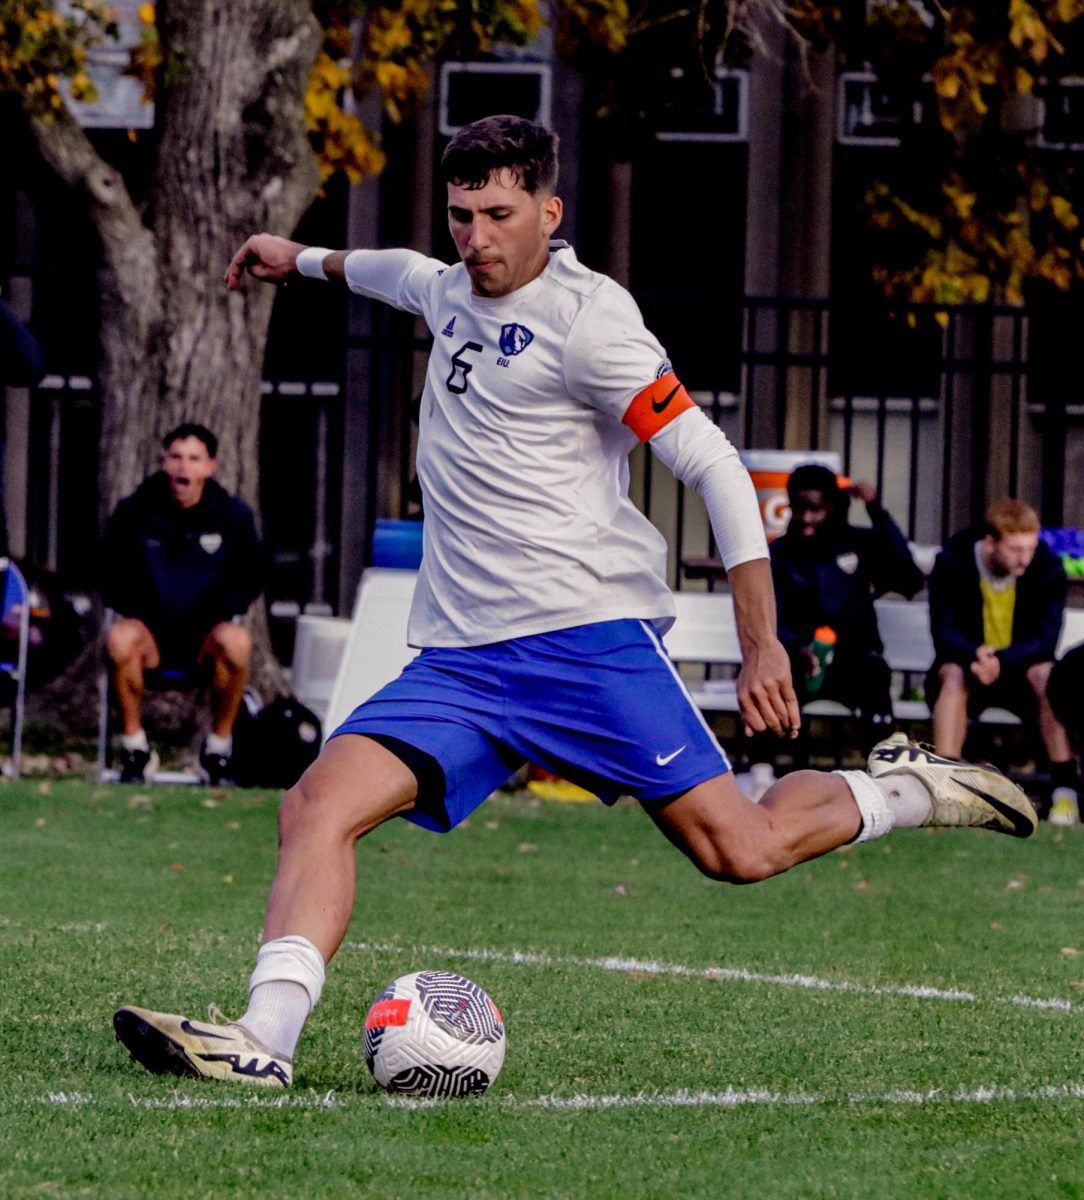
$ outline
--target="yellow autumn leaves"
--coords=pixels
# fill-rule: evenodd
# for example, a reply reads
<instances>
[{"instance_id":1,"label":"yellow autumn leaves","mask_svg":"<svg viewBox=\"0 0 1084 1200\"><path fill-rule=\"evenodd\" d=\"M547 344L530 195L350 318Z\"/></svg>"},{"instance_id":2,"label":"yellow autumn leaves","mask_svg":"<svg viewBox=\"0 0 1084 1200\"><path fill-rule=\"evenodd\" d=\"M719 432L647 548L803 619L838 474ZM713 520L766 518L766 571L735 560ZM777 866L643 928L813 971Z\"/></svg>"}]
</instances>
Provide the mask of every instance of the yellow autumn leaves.
<instances>
[{"instance_id":1,"label":"yellow autumn leaves","mask_svg":"<svg viewBox=\"0 0 1084 1200\"><path fill-rule=\"evenodd\" d=\"M91 0L73 0L67 12L61 13L53 5L36 0L0 0L0 91L18 92L26 97L31 108L41 113L60 109L63 105L60 89L61 78L67 80L72 94L77 100L90 101L97 98L97 92L85 69L87 48L116 31L107 8Z\"/></svg>"}]
</instances>

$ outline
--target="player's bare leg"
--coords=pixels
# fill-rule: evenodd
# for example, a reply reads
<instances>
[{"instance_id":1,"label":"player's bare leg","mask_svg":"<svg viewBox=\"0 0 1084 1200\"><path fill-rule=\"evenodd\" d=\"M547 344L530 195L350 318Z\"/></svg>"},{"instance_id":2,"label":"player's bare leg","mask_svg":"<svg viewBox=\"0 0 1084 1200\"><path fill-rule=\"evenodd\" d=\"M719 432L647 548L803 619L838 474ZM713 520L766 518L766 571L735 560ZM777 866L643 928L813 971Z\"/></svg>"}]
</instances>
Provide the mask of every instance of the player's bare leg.
<instances>
[{"instance_id":1,"label":"player's bare leg","mask_svg":"<svg viewBox=\"0 0 1084 1200\"><path fill-rule=\"evenodd\" d=\"M142 728L141 718L145 671L157 668L160 663L159 650L151 632L143 622L134 618L122 618L115 621L106 631L105 648L113 686L121 712L122 730L125 735L136 735Z\"/></svg>"},{"instance_id":2,"label":"player's bare leg","mask_svg":"<svg viewBox=\"0 0 1084 1200\"><path fill-rule=\"evenodd\" d=\"M142 783L152 778L158 766L158 758L150 746L142 724L142 708L145 672L160 666L160 653L152 633L143 622L134 618L121 618L114 622L106 631L105 648L113 687L121 712L122 730L121 734L120 779L122 783Z\"/></svg>"},{"instance_id":3,"label":"player's bare leg","mask_svg":"<svg viewBox=\"0 0 1084 1200\"><path fill-rule=\"evenodd\" d=\"M229 738L243 698L252 648L251 634L244 626L233 622L222 622L215 626L206 637L198 657L200 664L210 660L212 667L212 733L219 737Z\"/></svg>"},{"instance_id":4,"label":"player's bare leg","mask_svg":"<svg viewBox=\"0 0 1084 1200\"><path fill-rule=\"evenodd\" d=\"M355 889L355 842L390 817L412 808L418 785L412 772L385 748L368 738L347 734L334 738L283 801L279 819L279 862L267 909L264 938L250 982L249 1008L237 1022L226 1022L217 1013L210 1022L193 1023L187 1017L130 1006L121 1007L114 1016L115 1031L135 1059L151 1071L277 1087L291 1083L293 1053L307 1019L322 992L325 966L340 944L352 917Z\"/></svg>"},{"instance_id":5,"label":"player's bare leg","mask_svg":"<svg viewBox=\"0 0 1084 1200\"><path fill-rule=\"evenodd\" d=\"M398 758L380 744L360 735L344 734L331 740L294 788L287 792L279 813L280 848L277 873L270 894L264 928L264 941L299 933L315 945L326 962L333 956L346 932L353 912L356 874L355 841L391 817L412 809L418 785L414 775Z\"/></svg>"},{"instance_id":6,"label":"player's bare leg","mask_svg":"<svg viewBox=\"0 0 1084 1200\"><path fill-rule=\"evenodd\" d=\"M757 882L850 842L868 841L899 827L954 826L983 828L1018 837L1029 837L1037 827L1034 809L1024 791L994 769L945 758L897 733L877 744L870 753L869 771L795 771L771 786L757 805L743 797L731 772L707 781L651 815L662 832L709 877L735 883Z\"/></svg>"},{"instance_id":7,"label":"player's bare leg","mask_svg":"<svg viewBox=\"0 0 1084 1200\"><path fill-rule=\"evenodd\" d=\"M709 877L735 883L747 883L765 879L854 840L862 828L862 819L850 787L841 776L812 771L798 771L776 782L757 804L743 796L732 773L722 774L701 784L651 815L661 831Z\"/></svg>"},{"instance_id":8,"label":"player's bare leg","mask_svg":"<svg viewBox=\"0 0 1084 1200\"><path fill-rule=\"evenodd\" d=\"M1027 679L1035 695L1037 704L1039 730L1047 755L1051 762L1067 762L1073 757L1072 747L1066 730L1055 714L1050 704L1047 694L1048 683L1053 666L1053 662L1044 662L1031 665L1026 672Z\"/></svg>"},{"instance_id":9,"label":"player's bare leg","mask_svg":"<svg viewBox=\"0 0 1084 1200\"><path fill-rule=\"evenodd\" d=\"M933 741L938 753L947 757L959 758L962 754L967 730L967 708L968 694L964 669L957 663L944 663L939 669L940 689L932 712Z\"/></svg>"}]
</instances>

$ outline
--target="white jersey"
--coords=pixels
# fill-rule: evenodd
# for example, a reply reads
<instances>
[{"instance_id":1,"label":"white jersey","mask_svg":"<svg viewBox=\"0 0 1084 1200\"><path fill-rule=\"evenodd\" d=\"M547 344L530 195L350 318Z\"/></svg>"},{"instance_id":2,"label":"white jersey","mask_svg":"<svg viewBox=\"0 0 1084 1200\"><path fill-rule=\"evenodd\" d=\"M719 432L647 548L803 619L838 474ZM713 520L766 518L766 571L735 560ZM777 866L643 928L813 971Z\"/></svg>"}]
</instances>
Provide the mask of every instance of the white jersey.
<instances>
[{"instance_id":1,"label":"white jersey","mask_svg":"<svg viewBox=\"0 0 1084 1200\"><path fill-rule=\"evenodd\" d=\"M467 271L408 250L354 251L345 262L349 288L424 318L434 338L421 405L417 468L425 505L422 563L407 633L413 646L473 646L590 623L633 617L669 624L675 610L666 579L666 541L628 497L628 455L645 431L629 419L630 405L658 425L693 404L673 377L662 346L646 328L632 296L616 282L579 264L571 248L555 242L547 268L531 282L502 298L473 295Z\"/></svg>"}]
</instances>

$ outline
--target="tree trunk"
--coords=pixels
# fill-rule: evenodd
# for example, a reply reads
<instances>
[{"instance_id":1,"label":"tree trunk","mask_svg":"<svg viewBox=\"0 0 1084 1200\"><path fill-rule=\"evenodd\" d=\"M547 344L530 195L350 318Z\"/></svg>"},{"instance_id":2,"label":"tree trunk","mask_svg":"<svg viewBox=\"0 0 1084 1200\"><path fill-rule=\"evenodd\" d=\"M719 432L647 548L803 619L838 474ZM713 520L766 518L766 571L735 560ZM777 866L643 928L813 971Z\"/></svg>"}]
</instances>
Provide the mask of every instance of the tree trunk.
<instances>
[{"instance_id":1,"label":"tree trunk","mask_svg":"<svg viewBox=\"0 0 1084 1200\"><path fill-rule=\"evenodd\" d=\"M294 0L170 0L157 5L164 64L156 100L158 160L145 213L136 209L118 172L98 156L87 137L68 114L26 114L45 162L84 197L100 239L102 441L100 446L99 513L102 521L156 464L161 436L184 419L203 422L219 436L219 481L258 507L260 383L274 289L252 282L228 294L222 278L234 251L249 234L265 230L289 236L317 190L319 175L304 126L304 92L321 36L309 2ZM264 696L282 688L282 677L271 654L264 611L259 605L250 618L258 648L253 674Z\"/></svg>"}]
</instances>

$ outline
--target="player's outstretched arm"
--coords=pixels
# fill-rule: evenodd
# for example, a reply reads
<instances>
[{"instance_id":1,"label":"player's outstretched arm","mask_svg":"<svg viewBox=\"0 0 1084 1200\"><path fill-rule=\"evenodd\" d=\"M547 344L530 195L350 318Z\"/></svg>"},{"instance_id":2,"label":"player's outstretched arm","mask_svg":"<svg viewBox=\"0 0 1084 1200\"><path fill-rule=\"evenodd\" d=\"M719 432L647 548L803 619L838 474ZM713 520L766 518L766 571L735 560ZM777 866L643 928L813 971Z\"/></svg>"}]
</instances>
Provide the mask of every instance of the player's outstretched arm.
<instances>
[{"instance_id":1,"label":"player's outstretched arm","mask_svg":"<svg viewBox=\"0 0 1084 1200\"><path fill-rule=\"evenodd\" d=\"M275 235L261 233L248 238L234 256L226 272L224 281L230 291L237 289L246 270L256 279L271 283L282 283L298 271L298 256L308 248L303 244ZM342 279L346 252L323 251L320 256L325 277Z\"/></svg>"},{"instance_id":2,"label":"player's outstretched arm","mask_svg":"<svg viewBox=\"0 0 1084 1200\"><path fill-rule=\"evenodd\" d=\"M735 608L735 614L743 661L737 684L738 702L747 733L770 731L781 736L796 737L800 726L800 711L792 680L789 658L776 633L776 614L769 560L759 557L734 566L728 572Z\"/></svg>"}]
</instances>

